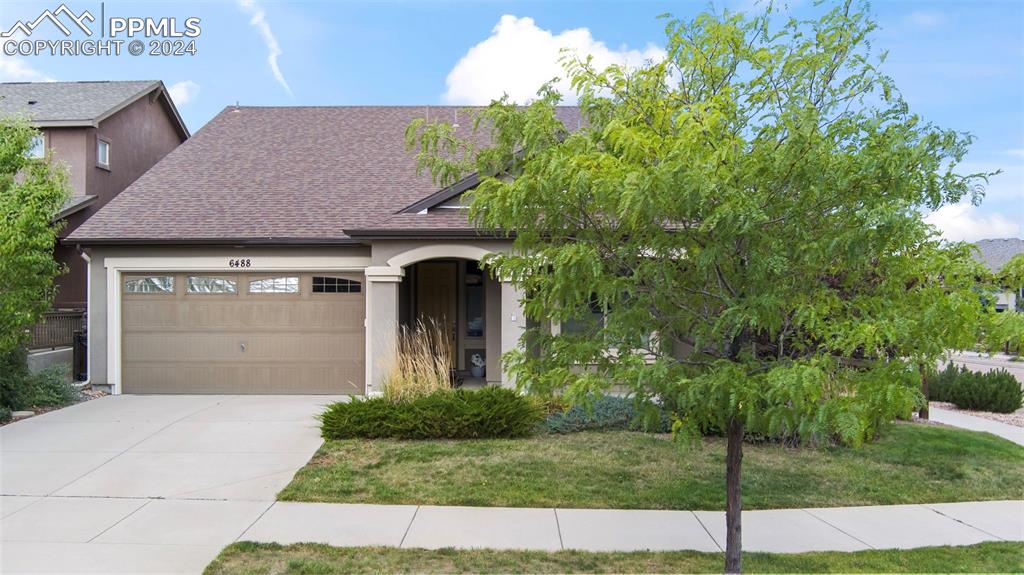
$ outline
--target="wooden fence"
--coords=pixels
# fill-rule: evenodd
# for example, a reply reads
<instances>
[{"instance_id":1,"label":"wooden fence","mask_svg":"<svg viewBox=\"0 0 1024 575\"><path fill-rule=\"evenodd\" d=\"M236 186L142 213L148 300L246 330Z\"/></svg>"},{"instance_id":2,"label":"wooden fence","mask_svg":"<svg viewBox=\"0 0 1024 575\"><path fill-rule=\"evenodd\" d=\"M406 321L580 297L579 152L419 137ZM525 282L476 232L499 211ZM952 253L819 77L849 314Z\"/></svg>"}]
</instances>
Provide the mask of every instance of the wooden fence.
<instances>
[{"instance_id":1,"label":"wooden fence","mask_svg":"<svg viewBox=\"0 0 1024 575\"><path fill-rule=\"evenodd\" d=\"M30 336L29 349L40 349L69 346L73 345L75 332L83 330L84 312L78 311L55 311L44 314L43 320L30 329Z\"/></svg>"}]
</instances>

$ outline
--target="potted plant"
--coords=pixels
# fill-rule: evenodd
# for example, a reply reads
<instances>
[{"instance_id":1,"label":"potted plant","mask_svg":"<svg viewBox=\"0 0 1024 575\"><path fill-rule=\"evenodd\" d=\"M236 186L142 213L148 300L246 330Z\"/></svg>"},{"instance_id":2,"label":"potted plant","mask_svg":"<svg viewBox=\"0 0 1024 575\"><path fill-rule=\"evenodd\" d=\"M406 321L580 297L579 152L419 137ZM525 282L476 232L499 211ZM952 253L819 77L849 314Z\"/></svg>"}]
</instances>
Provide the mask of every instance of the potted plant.
<instances>
[{"instance_id":1,"label":"potted plant","mask_svg":"<svg viewBox=\"0 0 1024 575\"><path fill-rule=\"evenodd\" d=\"M486 365L485 360L482 355L478 353L474 353L470 358L471 365L470 369L471 375L475 378L484 378L486 371Z\"/></svg>"}]
</instances>

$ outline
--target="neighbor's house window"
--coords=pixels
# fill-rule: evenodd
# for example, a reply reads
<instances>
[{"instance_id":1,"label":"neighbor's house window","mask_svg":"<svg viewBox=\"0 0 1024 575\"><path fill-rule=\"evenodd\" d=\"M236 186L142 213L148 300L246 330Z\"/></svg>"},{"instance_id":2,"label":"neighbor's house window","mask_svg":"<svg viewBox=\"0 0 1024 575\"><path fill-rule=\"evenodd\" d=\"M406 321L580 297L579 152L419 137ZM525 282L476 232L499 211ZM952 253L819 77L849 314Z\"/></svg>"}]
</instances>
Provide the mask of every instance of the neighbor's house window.
<instances>
[{"instance_id":1,"label":"neighbor's house window","mask_svg":"<svg viewBox=\"0 0 1024 575\"><path fill-rule=\"evenodd\" d=\"M361 293L361 282L344 278L324 276L314 276L312 279L312 293Z\"/></svg>"},{"instance_id":2,"label":"neighbor's house window","mask_svg":"<svg viewBox=\"0 0 1024 575\"><path fill-rule=\"evenodd\" d=\"M32 158L43 158L45 155L45 137L41 134L32 137L31 144L27 155Z\"/></svg>"},{"instance_id":3,"label":"neighbor's house window","mask_svg":"<svg viewBox=\"0 0 1024 575\"><path fill-rule=\"evenodd\" d=\"M235 280L220 277L210 276L189 276L187 279L187 293L192 294L233 294L237 293L237 284Z\"/></svg>"},{"instance_id":4,"label":"neighbor's house window","mask_svg":"<svg viewBox=\"0 0 1024 575\"><path fill-rule=\"evenodd\" d=\"M110 143L98 138L97 141L97 162L101 167L110 168Z\"/></svg>"},{"instance_id":5,"label":"neighbor's house window","mask_svg":"<svg viewBox=\"0 0 1024 575\"><path fill-rule=\"evenodd\" d=\"M139 293L143 294L148 293L173 293L174 289L174 280L173 276L149 276L145 277L139 277L127 278L125 281L125 293Z\"/></svg>"},{"instance_id":6,"label":"neighbor's house window","mask_svg":"<svg viewBox=\"0 0 1024 575\"><path fill-rule=\"evenodd\" d=\"M282 294L299 293L299 278L296 276L289 276L285 277L276 277L253 280L249 282L249 293L254 294Z\"/></svg>"}]
</instances>

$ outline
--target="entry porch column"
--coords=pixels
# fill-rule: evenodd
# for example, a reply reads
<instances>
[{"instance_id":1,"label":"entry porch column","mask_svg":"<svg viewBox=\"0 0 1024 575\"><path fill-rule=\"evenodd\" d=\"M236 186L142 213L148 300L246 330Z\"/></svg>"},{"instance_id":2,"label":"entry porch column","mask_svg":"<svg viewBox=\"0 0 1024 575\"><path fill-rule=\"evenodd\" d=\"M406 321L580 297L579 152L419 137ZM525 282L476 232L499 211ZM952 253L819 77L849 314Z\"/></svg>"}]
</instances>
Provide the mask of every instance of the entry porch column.
<instances>
[{"instance_id":1,"label":"entry porch column","mask_svg":"<svg viewBox=\"0 0 1024 575\"><path fill-rule=\"evenodd\" d=\"M510 282L502 281L500 302L501 308L501 351L502 355L509 351L520 347L520 340L526 327L526 319L523 313L521 290ZM501 387L514 388L516 384L513 376L509 374L502 363L501 370Z\"/></svg>"},{"instance_id":2,"label":"entry porch column","mask_svg":"<svg viewBox=\"0 0 1024 575\"><path fill-rule=\"evenodd\" d=\"M365 392L367 396L379 395L382 391L382 384L387 364L393 357L397 344L399 325L399 286L405 271L401 267L374 266L366 269L367 286L366 301L366 388Z\"/></svg>"}]
</instances>

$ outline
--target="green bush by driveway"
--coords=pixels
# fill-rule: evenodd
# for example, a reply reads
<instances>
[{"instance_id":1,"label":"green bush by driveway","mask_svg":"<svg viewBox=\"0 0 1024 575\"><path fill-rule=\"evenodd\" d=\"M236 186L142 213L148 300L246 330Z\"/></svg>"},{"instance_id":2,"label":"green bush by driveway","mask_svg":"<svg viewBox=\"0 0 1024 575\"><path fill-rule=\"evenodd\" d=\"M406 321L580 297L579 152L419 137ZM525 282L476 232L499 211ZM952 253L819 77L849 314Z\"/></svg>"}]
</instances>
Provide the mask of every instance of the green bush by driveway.
<instances>
[{"instance_id":1,"label":"green bush by driveway","mask_svg":"<svg viewBox=\"0 0 1024 575\"><path fill-rule=\"evenodd\" d=\"M668 435L617 431L541 435L516 440L430 441L358 440L328 441L279 495L281 500L361 503L643 509L724 509L724 440L705 437L700 448L684 451ZM1024 447L991 435L922 424L898 424L877 441L859 448L795 448L774 444L747 444L745 450L744 508L754 509L1011 499L1024 498Z\"/></svg>"},{"instance_id":2,"label":"green bush by driveway","mask_svg":"<svg viewBox=\"0 0 1024 575\"><path fill-rule=\"evenodd\" d=\"M1024 392L1019 381L1005 369L997 369L987 372L973 372L965 367L950 363L945 369L933 375L929 382L929 399L935 401L950 402L962 409L976 410L1003 413L1010 413L1020 408L1024 399Z\"/></svg>"},{"instance_id":3,"label":"green bush by driveway","mask_svg":"<svg viewBox=\"0 0 1024 575\"><path fill-rule=\"evenodd\" d=\"M322 434L327 439L370 438L427 439L509 438L526 436L535 432L543 416L542 409L538 403L509 389L494 387L486 387L476 391L460 389L435 391L429 394L396 401L381 397L332 404L322 416Z\"/></svg>"}]
</instances>

